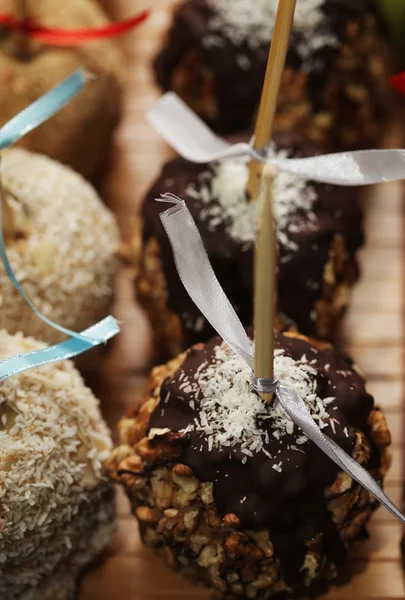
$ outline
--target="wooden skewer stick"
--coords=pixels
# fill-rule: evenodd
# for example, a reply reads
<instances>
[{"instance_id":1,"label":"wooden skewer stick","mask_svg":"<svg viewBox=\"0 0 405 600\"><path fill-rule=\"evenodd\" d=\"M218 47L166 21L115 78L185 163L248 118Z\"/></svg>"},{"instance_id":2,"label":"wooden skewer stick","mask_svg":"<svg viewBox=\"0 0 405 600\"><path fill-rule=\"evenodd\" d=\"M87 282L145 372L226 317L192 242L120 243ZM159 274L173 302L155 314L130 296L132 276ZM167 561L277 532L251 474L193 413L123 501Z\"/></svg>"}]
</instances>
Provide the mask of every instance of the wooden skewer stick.
<instances>
[{"instance_id":1,"label":"wooden skewer stick","mask_svg":"<svg viewBox=\"0 0 405 600\"><path fill-rule=\"evenodd\" d=\"M28 6L28 0L17 0L18 11L19 19L24 22L28 20L29 15Z\"/></svg>"},{"instance_id":2,"label":"wooden skewer stick","mask_svg":"<svg viewBox=\"0 0 405 600\"><path fill-rule=\"evenodd\" d=\"M18 53L20 58L28 61L30 49L30 41L24 30L16 34ZM17 14L18 18L23 24L27 24L29 19L30 14L28 4L28 0L16 0L17 8Z\"/></svg>"},{"instance_id":3,"label":"wooden skewer stick","mask_svg":"<svg viewBox=\"0 0 405 600\"><path fill-rule=\"evenodd\" d=\"M278 8L269 56L255 132L254 148L258 150L262 149L270 143L274 120L276 113L278 96L285 64L296 4L296 0L279 0ZM259 197L261 177L264 164L252 159L249 166L249 177L247 187L247 191L251 200L255 200Z\"/></svg>"},{"instance_id":4,"label":"wooden skewer stick","mask_svg":"<svg viewBox=\"0 0 405 600\"><path fill-rule=\"evenodd\" d=\"M276 233L273 210L273 186L277 170L271 165L263 166L255 161L251 161L249 172L248 192L253 201L259 197L261 181L262 183L261 210L257 243L255 255L254 330L255 345L254 366L256 377L270 379L274 376L274 329L276 314L277 256ZM271 137L280 85L288 48L288 44L295 10L296 0L279 0L277 15L263 90L255 136L255 149L261 149L269 144ZM264 393L260 396L268 403L272 402L274 394Z\"/></svg>"},{"instance_id":5,"label":"wooden skewer stick","mask_svg":"<svg viewBox=\"0 0 405 600\"><path fill-rule=\"evenodd\" d=\"M274 374L274 330L276 310L277 284L276 272L277 264L276 231L273 210L273 183L277 172L275 167L271 165L266 165L263 172L262 182L260 226L255 255L254 333L255 344L254 361L254 368L256 377L263 378L272 378ZM273 394L259 394L269 404L273 398Z\"/></svg>"}]
</instances>

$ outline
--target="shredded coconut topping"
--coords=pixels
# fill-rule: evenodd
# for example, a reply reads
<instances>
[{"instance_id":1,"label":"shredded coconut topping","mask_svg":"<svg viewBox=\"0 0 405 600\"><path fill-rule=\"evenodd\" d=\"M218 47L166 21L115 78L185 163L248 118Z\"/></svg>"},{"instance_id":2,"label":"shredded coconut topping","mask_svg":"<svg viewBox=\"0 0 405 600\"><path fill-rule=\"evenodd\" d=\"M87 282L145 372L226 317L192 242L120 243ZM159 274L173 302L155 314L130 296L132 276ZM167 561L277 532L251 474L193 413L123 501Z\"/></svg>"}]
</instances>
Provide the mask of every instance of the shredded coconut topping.
<instances>
[{"instance_id":1,"label":"shredded coconut topping","mask_svg":"<svg viewBox=\"0 0 405 600\"><path fill-rule=\"evenodd\" d=\"M216 13L211 19L209 23L210 34L206 36L206 46L219 44L219 40L215 42L216 36L219 32L238 46L248 43L251 48L255 49L271 40L273 34L278 4L277 0L207 0ZM331 32L320 34L317 30L324 19L324 15L322 11L324 0L298 0L295 13L293 30L300 35L300 42L297 46L297 51L304 61L314 52L324 45L335 46L338 42Z\"/></svg>"},{"instance_id":2,"label":"shredded coconut topping","mask_svg":"<svg viewBox=\"0 0 405 600\"><path fill-rule=\"evenodd\" d=\"M101 417L97 401L71 362L65 362L46 366L17 375L1 383L0 388L0 595L1 599L44 597L40 589L37 596L28 590L35 589L51 576L57 577L57 570L61 564L66 578L65 585L74 586L74 575L97 555L108 542L113 527L112 506L102 496L110 486L105 480L103 464L109 456L112 444L108 430ZM0 359L27 351L37 350L45 345L19 335L11 336L0 330Z\"/></svg>"},{"instance_id":3,"label":"shredded coconut topping","mask_svg":"<svg viewBox=\"0 0 405 600\"><path fill-rule=\"evenodd\" d=\"M196 394L199 389L202 396L199 402L199 415L193 427L207 436L209 447L231 447L241 443L241 452L250 457L263 450L267 453L263 446L269 439L269 427L274 438L278 440L287 434L294 434L294 424L276 400L270 407L251 389L251 369L223 343L215 349L215 364L204 365L191 384ZM300 361L295 361L281 350L276 350L275 355L275 369L282 384L295 390L306 403L314 419L321 429L330 425L330 417L327 408L336 399L332 398L322 399L317 395L316 371L307 361L304 355ZM305 435L298 435L295 443L299 446L308 441ZM294 444L291 449L301 451ZM190 384L187 377L183 385Z\"/></svg>"},{"instance_id":4,"label":"shredded coconut topping","mask_svg":"<svg viewBox=\"0 0 405 600\"><path fill-rule=\"evenodd\" d=\"M8 257L18 279L38 309L49 318L73 330L80 331L106 316L112 298L113 282L117 264L116 254L119 248L119 232L113 215L103 204L93 187L71 169L47 157L16 148L4 151L2 166L4 186L10 200L14 214L25 213L29 218L28 238L21 244L7 243ZM51 328L36 317L17 290L12 285L4 267L0 265L0 327L14 333L19 331L50 343L60 341L64 335Z\"/></svg>"},{"instance_id":5,"label":"shredded coconut topping","mask_svg":"<svg viewBox=\"0 0 405 600\"><path fill-rule=\"evenodd\" d=\"M197 184L191 184L186 191L189 196L201 202L202 206L200 213L201 220L208 221L208 228L213 231L224 225L229 235L235 240L249 244L253 243L256 237L258 217L258 213L260 206L258 202L251 202L247 199L245 191L248 175L248 157L214 162L212 166L214 172L208 170L201 173ZM317 197L315 189L304 180L292 174L280 171L275 178L274 187L274 208L277 225L278 242L290 250L297 250L297 245L289 239L288 234L310 228L315 228L317 219L312 209ZM298 218L297 211L304 211L308 218L304 221ZM277 157L284 158L289 155L285 150L277 153Z\"/></svg>"}]
</instances>

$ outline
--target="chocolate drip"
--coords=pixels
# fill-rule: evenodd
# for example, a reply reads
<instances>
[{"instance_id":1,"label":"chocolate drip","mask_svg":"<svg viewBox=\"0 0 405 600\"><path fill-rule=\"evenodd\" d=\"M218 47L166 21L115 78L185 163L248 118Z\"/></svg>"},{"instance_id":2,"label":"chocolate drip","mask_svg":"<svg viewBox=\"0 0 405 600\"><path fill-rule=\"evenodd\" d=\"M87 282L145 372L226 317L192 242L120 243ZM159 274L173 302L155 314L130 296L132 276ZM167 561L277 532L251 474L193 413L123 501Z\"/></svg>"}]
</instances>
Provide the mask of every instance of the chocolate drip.
<instances>
[{"instance_id":1,"label":"chocolate drip","mask_svg":"<svg viewBox=\"0 0 405 600\"><path fill-rule=\"evenodd\" d=\"M275 439L270 421L260 425L267 428L270 437L263 447L274 459L259 451L245 461L239 442L233 446L213 447L210 451L207 435L193 430L188 432L190 443L184 450L179 460L191 468L198 480L212 482L214 497L218 511L222 515L233 513L240 519L243 528L257 530L269 527L276 552L280 559L284 578L292 585L298 584L306 546L309 540L318 541L334 564L340 564L344 558L344 547L327 509L326 488L334 482L339 471L338 467L311 442L297 446L297 439L302 433L295 426L293 433ZM373 398L365 391L364 382L343 355L326 345L316 347L307 339L280 333L275 347L284 349L286 355L298 362L304 355L316 371L317 395L321 398L336 397L335 401L328 407L330 416L337 420L334 431L328 418L324 421L330 425L323 431L350 454L356 439L356 429L368 434L368 418L373 406ZM177 431L194 425L194 419L198 419L201 394L185 393L184 376L192 380L203 364L205 369L215 365L215 349L221 342L220 338L214 338L207 345L190 349L182 366L162 384L160 401L151 418L150 428L167 428ZM282 463L281 473L272 467L278 463ZM194 401L194 409L189 405L190 400Z\"/></svg>"}]
</instances>

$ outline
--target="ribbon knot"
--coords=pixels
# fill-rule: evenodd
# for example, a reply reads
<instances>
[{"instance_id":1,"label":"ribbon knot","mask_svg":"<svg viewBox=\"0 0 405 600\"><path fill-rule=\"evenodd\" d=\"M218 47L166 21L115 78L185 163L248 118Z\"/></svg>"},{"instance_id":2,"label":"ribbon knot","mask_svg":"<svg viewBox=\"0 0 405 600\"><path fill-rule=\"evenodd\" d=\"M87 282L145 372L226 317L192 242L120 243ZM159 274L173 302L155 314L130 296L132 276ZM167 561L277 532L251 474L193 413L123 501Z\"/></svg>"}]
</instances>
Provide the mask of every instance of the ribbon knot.
<instances>
[{"instance_id":1,"label":"ribbon knot","mask_svg":"<svg viewBox=\"0 0 405 600\"><path fill-rule=\"evenodd\" d=\"M258 393L271 394L277 391L280 386L280 382L278 377L275 373L272 378L262 378L256 377L253 372L251 379L253 389Z\"/></svg>"},{"instance_id":2,"label":"ribbon knot","mask_svg":"<svg viewBox=\"0 0 405 600\"><path fill-rule=\"evenodd\" d=\"M147 114L148 121L159 134L185 159L197 163L202 163L243 156L252 158L262 163L272 164L280 170L308 180L329 184L344 186L361 186L405 179L405 149L381 150L366 150L313 156L306 158L285 158L275 155L269 155L267 147L256 151L249 143L231 144L219 137L173 92L168 92L161 99Z\"/></svg>"}]
</instances>

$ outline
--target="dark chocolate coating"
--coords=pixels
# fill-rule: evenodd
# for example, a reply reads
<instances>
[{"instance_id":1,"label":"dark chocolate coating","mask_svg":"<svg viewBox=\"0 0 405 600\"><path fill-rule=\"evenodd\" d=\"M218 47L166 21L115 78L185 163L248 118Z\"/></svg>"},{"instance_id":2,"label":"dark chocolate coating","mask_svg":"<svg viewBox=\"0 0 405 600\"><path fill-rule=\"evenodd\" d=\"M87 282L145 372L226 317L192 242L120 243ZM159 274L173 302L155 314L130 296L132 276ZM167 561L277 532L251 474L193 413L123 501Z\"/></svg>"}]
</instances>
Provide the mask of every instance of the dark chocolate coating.
<instances>
[{"instance_id":1,"label":"dark chocolate coating","mask_svg":"<svg viewBox=\"0 0 405 600\"><path fill-rule=\"evenodd\" d=\"M344 546L328 511L325 489L335 481L339 468L310 440L299 448L304 452L298 452L290 447L302 433L295 425L293 434L286 434L278 440L272 435L271 422L265 420L261 427L268 427L269 441L263 445L275 459L270 459L262 452L256 453L243 464L239 445L209 451L206 437L201 432L189 431L189 443L178 461L191 468L200 481L213 483L214 498L218 511L223 516L232 512L239 518L243 529L261 530L269 527L285 580L292 585L299 584L301 568L305 553L305 541L313 539L320 533L324 535L322 543L325 552L333 563L340 565L345 556ZM366 392L363 380L353 368L350 360L329 346L323 349L316 348L310 340L279 334L276 339L276 348L283 348L286 354L298 362L304 354L316 371L317 395L321 398L336 397L334 403L328 406L329 415L338 421L335 434L330 425L323 431L350 454L356 439L356 430L369 434L368 418L373 408L373 398ZM186 394L182 385L183 372L192 380L201 364L214 365L215 348L222 340L218 336L202 347L190 349L182 366L162 384L159 403L151 417L149 428L168 428L176 432L194 423L194 418L198 416L201 395ZM379 454L373 451L368 467L379 465ZM275 471L272 466L282 461L282 472ZM189 405L190 399L196 401L194 410Z\"/></svg>"},{"instance_id":2,"label":"dark chocolate coating","mask_svg":"<svg viewBox=\"0 0 405 600\"><path fill-rule=\"evenodd\" d=\"M215 12L204 0L190 0L182 3L176 10L166 43L156 58L154 64L156 76L159 84L166 91L172 88L173 73L188 53L196 53L201 63L212 74L215 99L219 114L218 118L208 122L214 129L223 134L230 134L250 127L261 95L270 42L253 49L246 41L238 46L222 35L222 44L206 47L203 43L204 37L213 33L207 25ZM345 26L349 20L361 19L368 12L372 11L372 0L325 0L323 10L325 17L316 30L316 34L334 34L340 43L346 39ZM308 76L309 101L313 112L324 110L328 104L328 82L333 72L333 65L340 48L323 45L320 49L315 52L311 62L313 66ZM303 61L297 49L303 38L297 31L292 31L286 65L296 70L301 69ZM250 68L242 68L236 58L241 55L247 57L250 63Z\"/></svg>"},{"instance_id":3,"label":"dark chocolate coating","mask_svg":"<svg viewBox=\"0 0 405 600\"><path fill-rule=\"evenodd\" d=\"M161 258L167 284L169 309L181 318L185 347L208 339L216 333L204 319L203 328L196 331L187 323L194 323L201 314L185 290L176 270L169 241L158 216L164 209L162 204L153 201L163 193L170 192L185 200L196 222L214 270L225 292L245 326L252 325L253 309L253 244L246 244L233 239L223 227L211 232L207 222L200 218L201 202L185 192L192 182L198 189L198 175L207 169L207 165L191 164L182 159L177 159L165 165L161 175L146 195L142 211L144 226L144 242L153 237L158 240L161 250ZM278 298L279 311L295 322L302 334L315 334L314 319L311 314L323 292L323 270L329 259L329 249L335 235L340 234L344 239L349 257L363 244L362 213L358 200L359 188L342 188L314 183L318 198L312 210L317 216L316 230L309 229L288 234L289 238L298 245L298 251L291 251L283 246L279 247ZM316 153L315 147L298 141L293 134L277 137L277 147L290 149L294 156L309 156ZM301 210L294 218L302 225L309 224L308 214Z\"/></svg>"}]
</instances>

